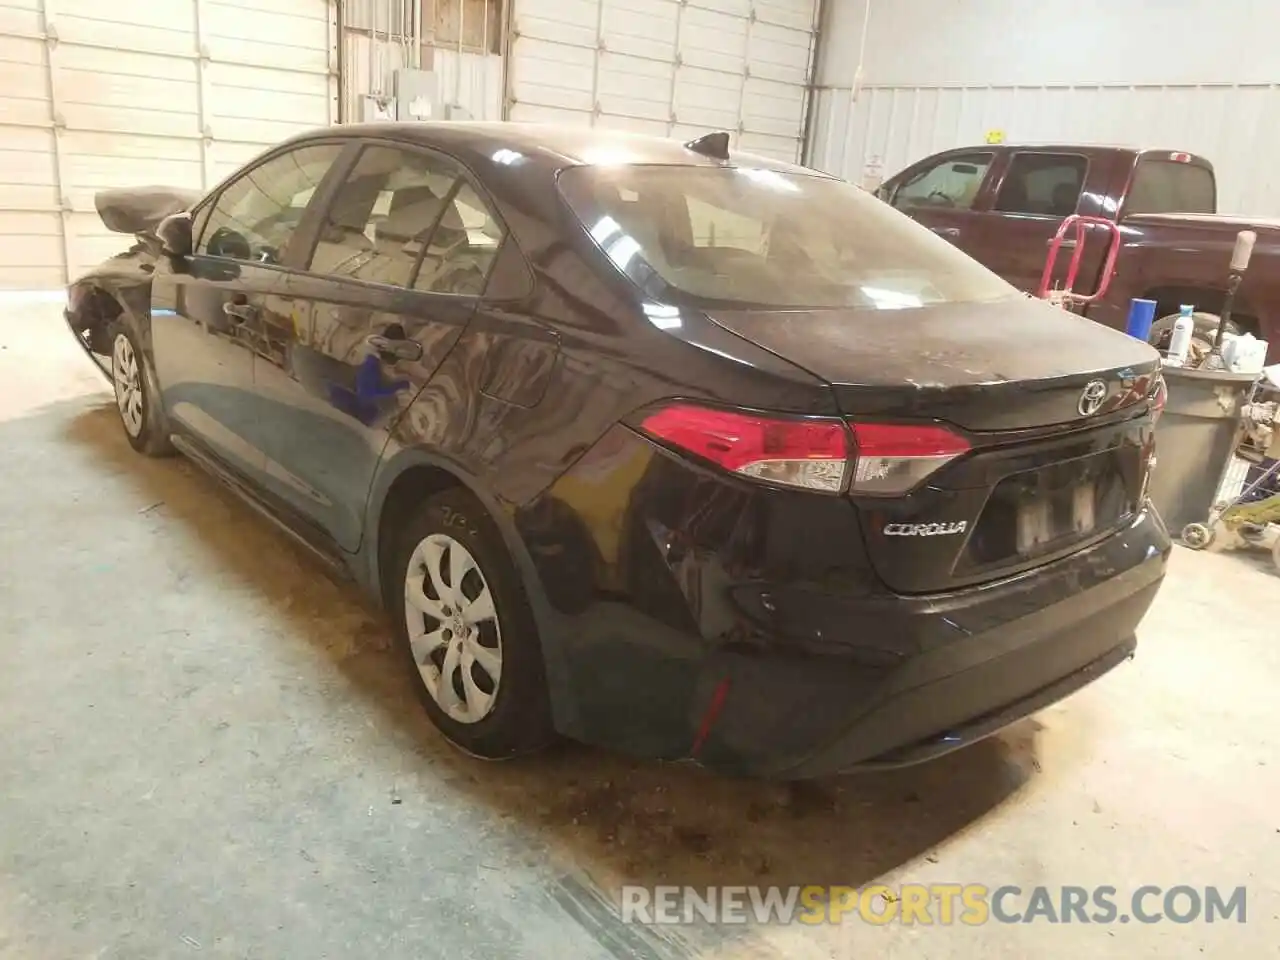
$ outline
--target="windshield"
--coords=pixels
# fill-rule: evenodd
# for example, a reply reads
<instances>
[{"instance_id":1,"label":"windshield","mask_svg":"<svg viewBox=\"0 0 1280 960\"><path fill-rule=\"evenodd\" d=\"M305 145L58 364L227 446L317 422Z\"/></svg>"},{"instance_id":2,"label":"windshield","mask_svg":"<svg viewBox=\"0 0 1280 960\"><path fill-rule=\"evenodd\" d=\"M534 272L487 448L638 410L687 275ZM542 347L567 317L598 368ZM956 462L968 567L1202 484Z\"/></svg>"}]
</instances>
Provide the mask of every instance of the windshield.
<instances>
[{"instance_id":1,"label":"windshield","mask_svg":"<svg viewBox=\"0 0 1280 960\"><path fill-rule=\"evenodd\" d=\"M944 240L861 189L843 181L750 168L712 168L688 166L579 166L562 172L559 186L571 208L609 258L653 296L667 294L673 289L693 298L754 307L901 309L947 303L976 302L1017 296L1017 290Z\"/></svg>"}]
</instances>

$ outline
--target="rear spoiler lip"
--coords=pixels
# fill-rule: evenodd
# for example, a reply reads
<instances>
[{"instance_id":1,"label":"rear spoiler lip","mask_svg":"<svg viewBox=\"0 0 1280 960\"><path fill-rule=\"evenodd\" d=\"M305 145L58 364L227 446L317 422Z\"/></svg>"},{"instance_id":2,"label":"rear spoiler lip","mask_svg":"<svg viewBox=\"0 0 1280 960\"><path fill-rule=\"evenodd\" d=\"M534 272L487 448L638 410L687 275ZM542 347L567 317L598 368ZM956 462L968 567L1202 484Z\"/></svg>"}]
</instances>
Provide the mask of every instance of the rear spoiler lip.
<instances>
[{"instance_id":1,"label":"rear spoiler lip","mask_svg":"<svg viewBox=\"0 0 1280 960\"><path fill-rule=\"evenodd\" d=\"M118 188L99 191L94 196L95 207L101 220L111 232L141 236L153 236L158 225L169 216L189 209L203 196L199 191L163 186L146 186L144 187Z\"/></svg>"}]
</instances>

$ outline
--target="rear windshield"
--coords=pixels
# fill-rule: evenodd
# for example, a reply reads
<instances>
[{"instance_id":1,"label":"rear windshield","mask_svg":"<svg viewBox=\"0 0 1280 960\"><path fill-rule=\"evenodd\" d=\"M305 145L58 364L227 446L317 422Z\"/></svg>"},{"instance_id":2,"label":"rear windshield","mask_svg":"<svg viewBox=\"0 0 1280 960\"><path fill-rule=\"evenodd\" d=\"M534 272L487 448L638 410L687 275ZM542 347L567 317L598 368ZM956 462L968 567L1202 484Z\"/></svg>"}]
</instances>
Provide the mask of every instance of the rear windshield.
<instances>
[{"instance_id":1,"label":"rear windshield","mask_svg":"<svg viewBox=\"0 0 1280 960\"><path fill-rule=\"evenodd\" d=\"M559 187L575 214L614 263L653 296L669 296L673 290L693 299L755 307L900 309L946 303L986 301L1019 295L1013 287L942 239L872 195L846 182L761 169L647 165L579 166L562 172Z\"/></svg>"},{"instance_id":2,"label":"rear windshield","mask_svg":"<svg viewBox=\"0 0 1280 960\"><path fill-rule=\"evenodd\" d=\"M1130 214L1161 213L1214 213L1216 203L1214 174L1206 167L1170 160L1144 159L1138 163L1125 207L1125 212Z\"/></svg>"}]
</instances>

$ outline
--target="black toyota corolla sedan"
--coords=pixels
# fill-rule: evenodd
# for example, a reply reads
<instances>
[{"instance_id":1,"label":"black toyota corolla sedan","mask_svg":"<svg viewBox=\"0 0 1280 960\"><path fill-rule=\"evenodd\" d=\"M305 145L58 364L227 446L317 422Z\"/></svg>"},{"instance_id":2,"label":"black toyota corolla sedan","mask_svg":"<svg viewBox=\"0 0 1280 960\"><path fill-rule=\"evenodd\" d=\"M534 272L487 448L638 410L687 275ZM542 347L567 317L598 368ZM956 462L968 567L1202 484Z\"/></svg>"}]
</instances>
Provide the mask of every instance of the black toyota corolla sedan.
<instances>
[{"instance_id":1,"label":"black toyota corolla sedan","mask_svg":"<svg viewBox=\"0 0 1280 960\"><path fill-rule=\"evenodd\" d=\"M505 124L448 123L347 126L302 135L264 154L201 198L155 187L100 194L103 221L139 242L70 287L67 320L77 339L111 379L128 443L150 456L178 450L219 478L319 558L351 576L386 605L429 718L454 745L483 758L509 757L546 744L557 734L667 760L689 760L731 773L790 778L921 761L979 739L1089 683L1135 652L1135 631L1164 577L1170 539L1145 494L1162 391L1156 353L1145 344L1025 296L944 241L852 185L804 168L731 151L723 134L685 144L603 131Z\"/></svg>"}]
</instances>

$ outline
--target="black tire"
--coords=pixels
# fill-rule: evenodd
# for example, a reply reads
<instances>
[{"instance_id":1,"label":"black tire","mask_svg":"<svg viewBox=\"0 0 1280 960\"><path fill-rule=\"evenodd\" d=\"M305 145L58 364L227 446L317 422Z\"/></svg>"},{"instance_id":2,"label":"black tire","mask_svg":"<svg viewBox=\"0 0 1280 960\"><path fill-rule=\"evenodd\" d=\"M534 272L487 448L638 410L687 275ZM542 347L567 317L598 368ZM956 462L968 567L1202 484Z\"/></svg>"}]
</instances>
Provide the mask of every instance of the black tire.
<instances>
[{"instance_id":1,"label":"black tire","mask_svg":"<svg viewBox=\"0 0 1280 960\"><path fill-rule=\"evenodd\" d=\"M1194 324L1192 349L1204 354L1211 352L1220 318L1217 314L1200 311L1193 313ZM1174 324L1178 318L1177 313L1158 318L1152 325L1148 340L1154 346L1162 352L1167 352ZM1244 331L1233 321L1229 321L1226 327L1226 333L1239 334Z\"/></svg>"},{"instance_id":2,"label":"black tire","mask_svg":"<svg viewBox=\"0 0 1280 960\"><path fill-rule=\"evenodd\" d=\"M159 401L159 389L151 362L132 326L121 317L108 324L107 337L113 389L117 410L126 438L135 451L151 457L165 457L173 454L168 421ZM124 389L117 342L122 337L128 344L128 352L136 366L136 392L141 417L127 414L121 397Z\"/></svg>"},{"instance_id":3,"label":"black tire","mask_svg":"<svg viewBox=\"0 0 1280 960\"><path fill-rule=\"evenodd\" d=\"M430 498L416 508L397 533L390 561L383 569L383 592L396 631L397 645L418 697L432 722L452 745L473 756L493 760L506 759L542 749L554 739L543 657L535 622L521 580L494 521L475 497L467 491L456 487ZM447 536L469 551L490 592L500 636L500 674L489 712L476 720L463 723L448 715L432 695L419 667L410 642L404 586L417 546L433 535ZM425 617L426 629L446 626L442 619ZM454 689L460 691L460 672Z\"/></svg>"}]
</instances>

